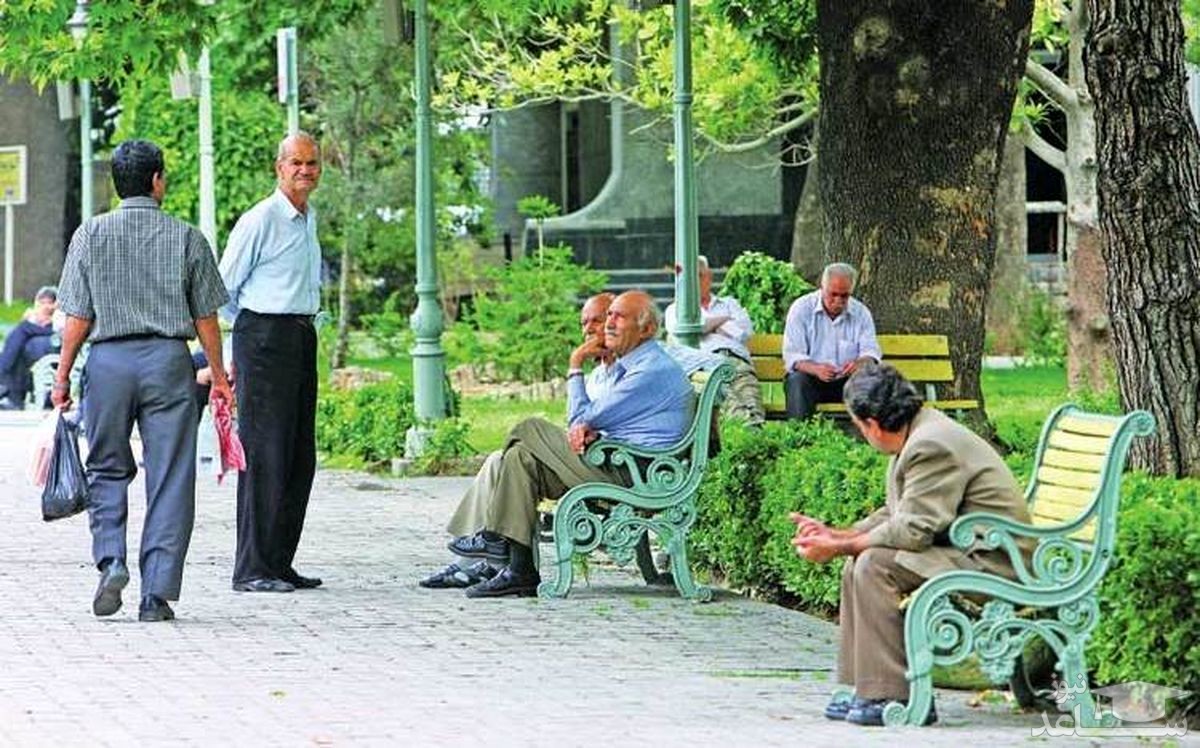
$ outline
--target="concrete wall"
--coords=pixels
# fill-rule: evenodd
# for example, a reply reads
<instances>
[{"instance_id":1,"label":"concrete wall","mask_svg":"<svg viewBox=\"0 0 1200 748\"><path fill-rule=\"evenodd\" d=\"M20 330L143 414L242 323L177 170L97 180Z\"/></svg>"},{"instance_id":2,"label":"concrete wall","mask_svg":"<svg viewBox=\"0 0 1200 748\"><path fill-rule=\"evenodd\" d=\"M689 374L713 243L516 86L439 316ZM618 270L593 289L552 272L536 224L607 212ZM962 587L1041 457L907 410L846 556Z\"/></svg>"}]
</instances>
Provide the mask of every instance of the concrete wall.
<instances>
[{"instance_id":1,"label":"concrete wall","mask_svg":"<svg viewBox=\"0 0 1200 748\"><path fill-rule=\"evenodd\" d=\"M0 146L25 145L27 150L28 168L28 199L26 205L14 207L15 244L14 279L14 298L30 298L39 286L57 283L70 234L78 223L78 168L75 123L58 120L56 97L52 87L40 94L29 85L0 78ZM0 243L3 236L4 211L0 209ZM4 281L0 269L0 285Z\"/></svg>"}]
</instances>

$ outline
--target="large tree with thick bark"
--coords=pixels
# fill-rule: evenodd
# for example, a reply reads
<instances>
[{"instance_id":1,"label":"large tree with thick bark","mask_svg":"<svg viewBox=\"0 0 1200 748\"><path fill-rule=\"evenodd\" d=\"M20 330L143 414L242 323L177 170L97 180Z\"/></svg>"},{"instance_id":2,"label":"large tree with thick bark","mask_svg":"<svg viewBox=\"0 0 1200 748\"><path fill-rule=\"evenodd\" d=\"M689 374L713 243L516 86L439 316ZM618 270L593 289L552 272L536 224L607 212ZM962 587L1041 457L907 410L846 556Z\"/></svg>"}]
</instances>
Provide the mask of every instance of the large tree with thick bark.
<instances>
[{"instance_id":1,"label":"large tree with thick bark","mask_svg":"<svg viewBox=\"0 0 1200 748\"><path fill-rule=\"evenodd\" d=\"M1122 403L1126 409L1145 408L1156 417L1158 436L1133 444L1133 463L1161 474L1200 476L1200 139L1190 113L1185 89L1184 30L1178 3L1155 0L1087 0L1092 22L1086 50L1088 84L1095 100L1098 137L1100 219L1108 274L1108 299Z\"/></svg>"},{"instance_id":2,"label":"large tree with thick bark","mask_svg":"<svg viewBox=\"0 0 1200 748\"><path fill-rule=\"evenodd\" d=\"M1028 47L1033 0L934 2L923 0L819 0L818 23L821 72L821 189L828 257L850 261L861 269L860 295L872 309L879 329L892 332L948 334L956 370L955 395L980 398L979 375L984 336L984 311L995 251L994 208L1000 157Z\"/></svg>"}]
</instances>

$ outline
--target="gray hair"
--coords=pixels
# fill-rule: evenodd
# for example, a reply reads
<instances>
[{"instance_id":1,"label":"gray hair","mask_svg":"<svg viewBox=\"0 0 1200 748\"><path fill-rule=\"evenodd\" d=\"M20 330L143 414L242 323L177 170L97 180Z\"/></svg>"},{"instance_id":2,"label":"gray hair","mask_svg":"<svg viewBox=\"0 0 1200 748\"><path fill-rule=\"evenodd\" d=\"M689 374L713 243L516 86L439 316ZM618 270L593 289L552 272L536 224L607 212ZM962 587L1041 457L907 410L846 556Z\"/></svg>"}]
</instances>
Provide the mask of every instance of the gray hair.
<instances>
[{"instance_id":1,"label":"gray hair","mask_svg":"<svg viewBox=\"0 0 1200 748\"><path fill-rule=\"evenodd\" d=\"M290 143L296 140L306 140L320 151L320 147L315 138L307 132L301 130L287 136L280 141L277 148L276 162L284 160Z\"/></svg>"},{"instance_id":2,"label":"gray hair","mask_svg":"<svg viewBox=\"0 0 1200 748\"><path fill-rule=\"evenodd\" d=\"M851 414L860 420L871 418L877 421L883 430L894 433L900 431L912 421L921 409L923 402L914 385L890 365L871 362L860 366L844 384L843 400Z\"/></svg>"},{"instance_id":3,"label":"gray hair","mask_svg":"<svg viewBox=\"0 0 1200 748\"><path fill-rule=\"evenodd\" d=\"M833 277L840 277L849 278L851 285L851 291L853 291L857 283L858 274L856 269L852 266L846 263L835 262L827 265L822 272L821 281L821 288L825 287L827 281Z\"/></svg>"},{"instance_id":4,"label":"gray hair","mask_svg":"<svg viewBox=\"0 0 1200 748\"><path fill-rule=\"evenodd\" d=\"M35 302L44 298L48 298L52 300L57 301L58 292L56 287L52 285L47 285L39 288L33 297Z\"/></svg>"},{"instance_id":5,"label":"gray hair","mask_svg":"<svg viewBox=\"0 0 1200 748\"><path fill-rule=\"evenodd\" d=\"M708 260L705 255L698 255L697 258L698 270L702 272L706 270L710 270L710 265Z\"/></svg>"},{"instance_id":6,"label":"gray hair","mask_svg":"<svg viewBox=\"0 0 1200 748\"><path fill-rule=\"evenodd\" d=\"M645 329L648 324L652 322L657 330L663 329L663 323L662 314L658 307L657 303L651 298L638 316L637 323L640 329Z\"/></svg>"}]
</instances>

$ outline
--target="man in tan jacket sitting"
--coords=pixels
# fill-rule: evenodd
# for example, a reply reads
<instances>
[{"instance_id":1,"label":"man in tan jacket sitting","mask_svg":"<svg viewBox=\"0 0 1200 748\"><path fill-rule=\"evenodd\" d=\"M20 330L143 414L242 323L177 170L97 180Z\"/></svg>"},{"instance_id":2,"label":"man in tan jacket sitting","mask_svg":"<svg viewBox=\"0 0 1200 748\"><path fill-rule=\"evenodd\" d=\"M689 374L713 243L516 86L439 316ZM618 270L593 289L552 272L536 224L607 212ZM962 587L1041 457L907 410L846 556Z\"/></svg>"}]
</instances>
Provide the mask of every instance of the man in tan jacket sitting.
<instances>
[{"instance_id":1,"label":"man in tan jacket sitting","mask_svg":"<svg viewBox=\"0 0 1200 748\"><path fill-rule=\"evenodd\" d=\"M793 543L799 555L817 564L847 556L841 584L839 682L855 687L855 699L851 703L833 702L825 710L826 717L863 725L882 725L882 712L888 701L908 701L902 598L935 574L956 569L972 569L1011 577L1015 574L1003 551L961 551L947 542L949 526L962 514L983 511L1029 523L1030 519L1021 491L1006 464L985 440L937 410L925 408L914 386L891 366L871 364L858 369L846 384L843 397L854 423L871 446L890 456L885 506L849 529L833 529L816 519L793 513L797 529ZM932 710L927 723L937 720Z\"/></svg>"}]
</instances>

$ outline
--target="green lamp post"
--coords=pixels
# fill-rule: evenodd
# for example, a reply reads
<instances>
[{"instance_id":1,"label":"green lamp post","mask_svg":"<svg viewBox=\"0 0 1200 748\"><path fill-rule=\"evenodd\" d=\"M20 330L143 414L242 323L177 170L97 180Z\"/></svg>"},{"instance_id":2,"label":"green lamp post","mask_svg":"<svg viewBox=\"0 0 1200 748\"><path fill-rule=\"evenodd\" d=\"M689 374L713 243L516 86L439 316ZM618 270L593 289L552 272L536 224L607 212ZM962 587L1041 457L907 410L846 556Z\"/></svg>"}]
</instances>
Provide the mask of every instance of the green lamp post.
<instances>
[{"instance_id":1,"label":"green lamp post","mask_svg":"<svg viewBox=\"0 0 1200 748\"><path fill-rule=\"evenodd\" d=\"M416 423L406 434L406 457L420 456L428 439L431 422L447 417L444 388L445 357L441 342L444 325L437 294L438 290L436 259L432 148L430 44L427 0L415 0L416 136L416 203L417 307L410 320L416 342L412 350Z\"/></svg>"},{"instance_id":2,"label":"green lamp post","mask_svg":"<svg viewBox=\"0 0 1200 748\"><path fill-rule=\"evenodd\" d=\"M697 347L702 329L699 304L698 263L698 226L693 152L691 18L690 0L674 0L674 75L675 89L673 114L675 157L674 188L675 232L674 237L676 276L675 280L676 326L675 336L681 344Z\"/></svg>"},{"instance_id":3,"label":"green lamp post","mask_svg":"<svg viewBox=\"0 0 1200 748\"><path fill-rule=\"evenodd\" d=\"M81 222L93 216L93 165L91 89L90 80L81 77L79 81L80 103ZM77 47L81 49L88 33L89 13L88 0L77 0L74 12L66 24Z\"/></svg>"}]
</instances>

